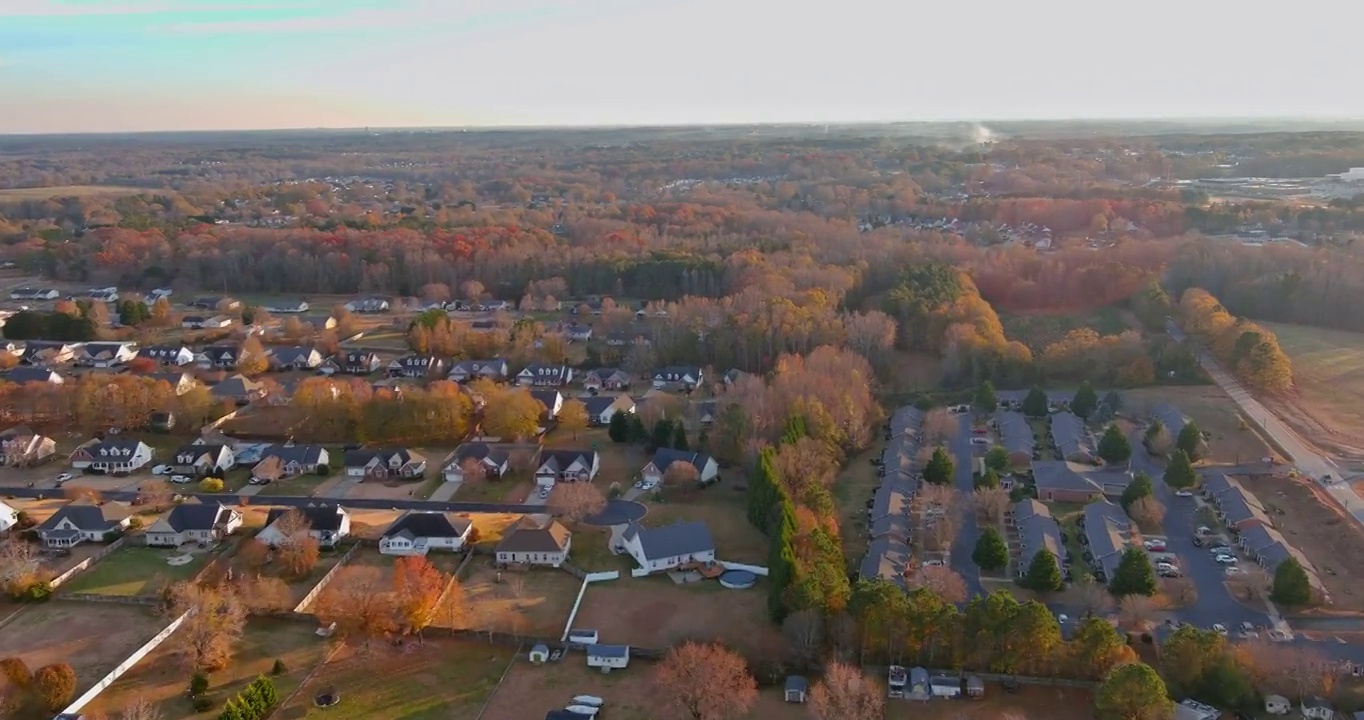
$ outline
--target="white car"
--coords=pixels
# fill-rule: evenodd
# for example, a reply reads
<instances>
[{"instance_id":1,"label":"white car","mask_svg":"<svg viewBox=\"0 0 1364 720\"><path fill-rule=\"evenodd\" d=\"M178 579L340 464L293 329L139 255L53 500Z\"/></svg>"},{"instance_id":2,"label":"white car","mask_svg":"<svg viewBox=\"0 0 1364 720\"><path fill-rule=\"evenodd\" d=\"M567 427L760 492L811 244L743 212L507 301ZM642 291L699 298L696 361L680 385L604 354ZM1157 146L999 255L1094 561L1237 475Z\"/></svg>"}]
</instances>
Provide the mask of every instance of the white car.
<instances>
[{"instance_id":1,"label":"white car","mask_svg":"<svg viewBox=\"0 0 1364 720\"><path fill-rule=\"evenodd\" d=\"M1224 573L1228 577L1240 574L1242 572L1238 565L1232 565L1225 568Z\"/></svg>"},{"instance_id":2,"label":"white car","mask_svg":"<svg viewBox=\"0 0 1364 720\"><path fill-rule=\"evenodd\" d=\"M1240 628L1240 636L1243 638L1258 638L1258 632L1252 623L1246 621L1241 623Z\"/></svg>"},{"instance_id":3,"label":"white car","mask_svg":"<svg viewBox=\"0 0 1364 720\"><path fill-rule=\"evenodd\" d=\"M172 475L169 480L173 483L182 484L186 484L192 482L192 478L188 476L184 475Z\"/></svg>"},{"instance_id":4,"label":"white car","mask_svg":"<svg viewBox=\"0 0 1364 720\"><path fill-rule=\"evenodd\" d=\"M1225 625L1219 623L1212 626L1212 630L1218 634L1224 637L1228 635L1228 630Z\"/></svg>"},{"instance_id":5,"label":"white car","mask_svg":"<svg viewBox=\"0 0 1364 720\"><path fill-rule=\"evenodd\" d=\"M944 567L944 562L938 558L933 560L927 560L923 562L923 566L928 567Z\"/></svg>"},{"instance_id":6,"label":"white car","mask_svg":"<svg viewBox=\"0 0 1364 720\"><path fill-rule=\"evenodd\" d=\"M542 488L539 493L539 498L544 499L548 498L550 492L548 488Z\"/></svg>"},{"instance_id":7,"label":"white car","mask_svg":"<svg viewBox=\"0 0 1364 720\"><path fill-rule=\"evenodd\" d=\"M1216 555L1215 560L1218 564L1229 565L1237 565L1238 560L1235 556L1229 555Z\"/></svg>"},{"instance_id":8,"label":"white car","mask_svg":"<svg viewBox=\"0 0 1364 720\"><path fill-rule=\"evenodd\" d=\"M1193 492L1187 489L1182 489L1175 492L1175 496L1182 498L1190 498L1194 496Z\"/></svg>"},{"instance_id":9,"label":"white car","mask_svg":"<svg viewBox=\"0 0 1364 720\"><path fill-rule=\"evenodd\" d=\"M73 479L73 475L67 472L59 473L56 478L56 482L60 483L68 481Z\"/></svg>"},{"instance_id":10,"label":"white car","mask_svg":"<svg viewBox=\"0 0 1364 720\"><path fill-rule=\"evenodd\" d=\"M990 440L986 438L982 437L971 437L970 443L976 445L990 445Z\"/></svg>"},{"instance_id":11,"label":"white car","mask_svg":"<svg viewBox=\"0 0 1364 720\"><path fill-rule=\"evenodd\" d=\"M156 465L152 470L152 474L157 475L166 475L171 474L171 466L164 464Z\"/></svg>"}]
</instances>

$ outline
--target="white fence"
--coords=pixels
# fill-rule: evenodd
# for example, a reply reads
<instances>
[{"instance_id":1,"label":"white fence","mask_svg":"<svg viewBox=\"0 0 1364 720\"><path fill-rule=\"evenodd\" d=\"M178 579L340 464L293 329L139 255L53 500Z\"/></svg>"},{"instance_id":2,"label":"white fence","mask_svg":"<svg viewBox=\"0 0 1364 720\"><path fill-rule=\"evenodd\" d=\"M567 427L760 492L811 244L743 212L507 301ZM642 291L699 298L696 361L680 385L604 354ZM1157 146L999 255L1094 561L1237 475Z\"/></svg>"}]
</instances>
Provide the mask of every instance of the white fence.
<instances>
[{"instance_id":1,"label":"white fence","mask_svg":"<svg viewBox=\"0 0 1364 720\"><path fill-rule=\"evenodd\" d=\"M87 569L124 545L128 539L125 535L102 549L95 554L83 560L50 581L51 588L55 589L78 573Z\"/></svg>"},{"instance_id":2,"label":"white fence","mask_svg":"<svg viewBox=\"0 0 1364 720\"><path fill-rule=\"evenodd\" d=\"M592 583L619 579L619 571L605 571L607 572L587 573L584 577L583 582L571 610L560 641L566 641L582 602L588 586Z\"/></svg>"},{"instance_id":3,"label":"white fence","mask_svg":"<svg viewBox=\"0 0 1364 720\"><path fill-rule=\"evenodd\" d=\"M741 563L722 561L716 562L727 570L740 570L750 572L756 575L765 577L769 575L769 571L766 567L750 565Z\"/></svg>"},{"instance_id":4,"label":"white fence","mask_svg":"<svg viewBox=\"0 0 1364 720\"><path fill-rule=\"evenodd\" d=\"M174 633L189 616L192 611L187 611L172 622L144 645L136 650L97 683L62 711L62 716L77 716L80 710L148 654L159 646Z\"/></svg>"},{"instance_id":5,"label":"white fence","mask_svg":"<svg viewBox=\"0 0 1364 720\"><path fill-rule=\"evenodd\" d=\"M362 546L356 542L338 561L318 582L292 610L298 613L304 613L308 607L342 569L353 554Z\"/></svg>"}]
</instances>

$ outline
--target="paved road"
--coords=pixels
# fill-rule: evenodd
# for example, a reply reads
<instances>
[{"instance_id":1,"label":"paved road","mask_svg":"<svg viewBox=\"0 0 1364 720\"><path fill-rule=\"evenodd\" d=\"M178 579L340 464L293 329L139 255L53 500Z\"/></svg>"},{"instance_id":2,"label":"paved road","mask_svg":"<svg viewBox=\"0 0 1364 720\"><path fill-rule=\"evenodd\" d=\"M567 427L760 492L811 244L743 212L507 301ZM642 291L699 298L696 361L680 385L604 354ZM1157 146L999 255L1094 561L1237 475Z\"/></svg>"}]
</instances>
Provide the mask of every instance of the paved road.
<instances>
[{"instance_id":1,"label":"paved road","mask_svg":"<svg viewBox=\"0 0 1364 720\"><path fill-rule=\"evenodd\" d=\"M960 526L953 542L949 560L951 567L964 579L969 596L987 594L980 580L979 569L970 558L980 532L975 511L969 502L974 490L974 482L972 474L972 446L970 442L972 435L971 415L964 414L959 416L960 427L956 436L949 440L949 446L954 458L954 487L965 496L967 503L960 515Z\"/></svg>"}]
</instances>

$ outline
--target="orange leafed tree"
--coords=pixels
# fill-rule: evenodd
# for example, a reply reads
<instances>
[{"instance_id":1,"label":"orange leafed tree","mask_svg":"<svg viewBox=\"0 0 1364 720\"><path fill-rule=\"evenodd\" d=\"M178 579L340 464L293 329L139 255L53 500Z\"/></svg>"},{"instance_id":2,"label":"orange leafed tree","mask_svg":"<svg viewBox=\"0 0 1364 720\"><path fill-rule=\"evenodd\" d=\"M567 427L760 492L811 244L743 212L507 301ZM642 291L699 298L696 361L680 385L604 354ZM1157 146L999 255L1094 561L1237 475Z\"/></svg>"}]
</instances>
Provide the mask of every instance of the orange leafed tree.
<instances>
[{"instance_id":1,"label":"orange leafed tree","mask_svg":"<svg viewBox=\"0 0 1364 720\"><path fill-rule=\"evenodd\" d=\"M357 566L344 568L318 598L314 612L322 622L335 622L339 633L344 637L356 636L363 637L367 650L374 638L382 636L397 629L397 609L395 596L383 581L379 568Z\"/></svg>"},{"instance_id":2,"label":"orange leafed tree","mask_svg":"<svg viewBox=\"0 0 1364 720\"><path fill-rule=\"evenodd\" d=\"M812 689L810 701L814 716L820 720L879 720L883 715L885 693L857 667L837 661L827 664L823 677Z\"/></svg>"},{"instance_id":3,"label":"orange leafed tree","mask_svg":"<svg viewBox=\"0 0 1364 720\"><path fill-rule=\"evenodd\" d=\"M743 658L719 644L703 644L688 642L673 648L655 668L655 679L666 716L680 720L729 720L745 716L757 698L756 682L750 674Z\"/></svg>"},{"instance_id":4,"label":"orange leafed tree","mask_svg":"<svg viewBox=\"0 0 1364 720\"><path fill-rule=\"evenodd\" d=\"M556 484L550 494L547 504L554 513L563 517L570 522L576 522L599 513L606 507L607 501L602 491L590 482L561 482Z\"/></svg>"},{"instance_id":5,"label":"orange leafed tree","mask_svg":"<svg viewBox=\"0 0 1364 720\"><path fill-rule=\"evenodd\" d=\"M395 565L393 580L393 588L398 612L408 633L415 634L421 639L424 629L434 622L441 607L441 597L449 577L421 556L408 556L399 558Z\"/></svg>"}]
</instances>

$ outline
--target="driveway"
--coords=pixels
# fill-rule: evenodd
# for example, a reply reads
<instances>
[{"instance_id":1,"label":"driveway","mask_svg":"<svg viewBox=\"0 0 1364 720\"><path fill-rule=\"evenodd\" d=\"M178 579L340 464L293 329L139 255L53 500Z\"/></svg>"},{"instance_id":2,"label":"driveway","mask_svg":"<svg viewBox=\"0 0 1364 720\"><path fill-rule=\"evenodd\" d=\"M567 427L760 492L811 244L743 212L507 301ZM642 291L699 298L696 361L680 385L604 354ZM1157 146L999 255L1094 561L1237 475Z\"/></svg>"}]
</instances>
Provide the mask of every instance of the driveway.
<instances>
[{"instance_id":1,"label":"driveway","mask_svg":"<svg viewBox=\"0 0 1364 720\"><path fill-rule=\"evenodd\" d=\"M972 474L972 429L971 414L959 415L959 431L948 443L955 465L953 481L955 489L964 494L965 506L960 514L960 526L952 545L949 561L951 566L965 581L968 597L987 594L981 582L979 569L970 558L980 532L975 511L969 504L974 490L974 482Z\"/></svg>"}]
</instances>

